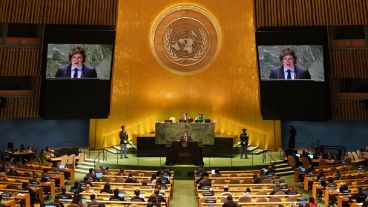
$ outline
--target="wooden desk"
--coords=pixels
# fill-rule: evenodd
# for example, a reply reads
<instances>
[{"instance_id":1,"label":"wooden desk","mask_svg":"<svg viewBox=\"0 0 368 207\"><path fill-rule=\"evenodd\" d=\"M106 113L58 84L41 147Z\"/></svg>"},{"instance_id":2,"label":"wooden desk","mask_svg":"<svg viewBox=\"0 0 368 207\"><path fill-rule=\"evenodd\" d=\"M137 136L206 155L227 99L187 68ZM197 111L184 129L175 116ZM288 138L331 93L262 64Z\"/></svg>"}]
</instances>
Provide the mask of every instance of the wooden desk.
<instances>
[{"instance_id":1,"label":"wooden desk","mask_svg":"<svg viewBox=\"0 0 368 207\"><path fill-rule=\"evenodd\" d=\"M167 146L166 165L184 164L203 165L203 148L198 142L194 142L190 141L189 142L181 141L173 141L171 145Z\"/></svg>"},{"instance_id":2,"label":"wooden desk","mask_svg":"<svg viewBox=\"0 0 368 207\"><path fill-rule=\"evenodd\" d=\"M312 197L316 198L317 194L317 192L319 189L323 191L323 189L324 189L326 188L322 186L318 183L319 184L315 183L314 183L312 187Z\"/></svg>"},{"instance_id":3,"label":"wooden desk","mask_svg":"<svg viewBox=\"0 0 368 207\"><path fill-rule=\"evenodd\" d=\"M19 157L20 162L22 162L22 156L29 156L34 154L35 153L29 150L26 151L14 151L16 152L4 151L7 153L15 157Z\"/></svg>"},{"instance_id":4,"label":"wooden desk","mask_svg":"<svg viewBox=\"0 0 368 207\"><path fill-rule=\"evenodd\" d=\"M58 181L58 183L57 181L59 187L64 187L65 185L64 173L62 172L57 172L50 171L46 172L50 175L50 179L51 178ZM27 171L28 173L30 172L37 173L40 178L42 174L42 170L27 169L21 168L15 168L15 172L16 170L18 173L22 172L23 174L24 175ZM22 176L22 175L18 175L21 176Z\"/></svg>"},{"instance_id":5,"label":"wooden desk","mask_svg":"<svg viewBox=\"0 0 368 207\"><path fill-rule=\"evenodd\" d=\"M110 207L123 206L126 204L130 205L129 206L133 204L139 207L146 207L148 203L147 201L143 202L127 201L113 201L99 200L95 200L99 203L101 203L105 204L106 207ZM70 204L72 200L73 199L60 199L60 203L61 202L65 205L63 206L68 206L65 204ZM169 205L167 203L161 202L161 207L168 207ZM90 201L90 200L86 200L87 204L92 201Z\"/></svg>"},{"instance_id":6,"label":"wooden desk","mask_svg":"<svg viewBox=\"0 0 368 207\"><path fill-rule=\"evenodd\" d=\"M342 194L340 193L338 188L334 187L335 188L331 188L327 187L324 193L324 200L323 204L328 206L329 205L330 197L331 196L333 196L338 197L336 196Z\"/></svg>"},{"instance_id":7,"label":"wooden desk","mask_svg":"<svg viewBox=\"0 0 368 207\"><path fill-rule=\"evenodd\" d=\"M349 202L349 197L348 197L344 195L340 195L342 196L337 196L337 205L338 207L342 207L344 201L345 202Z\"/></svg>"},{"instance_id":8,"label":"wooden desk","mask_svg":"<svg viewBox=\"0 0 368 207\"><path fill-rule=\"evenodd\" d=\"M83 198L89 199L91 194L93 194L96 196L96 200L99 200L108 201L111 196L113 196L113 194L101 193L86 193L82 192L81 194ZM135 196L134 191L136 189L119 189L120 192L125 192L125 200L129 201L131 198ZM144 195L145 197L145 201L147 201L150 196L153 192L152 190L142 189L140 189L141 195ZM163 196L165 199L167 204L171 203L170 202L170 192L166 192L166 190Z\"/></svg>"},{"instance_id":9,"label":"wooden desk","mask_svg":"<svg viewBox=\"0 0 368 207\"><path fill-rule=\"evenodd\" d=\"M51 196L55 196L56 192L55 187L55 182L56 181L52 180L49 182L43 182L41 183L39 178L38 180L40 183L39 182L38 186L45 187L47 186L50 187L50 194ZM25 180L25 182L29 182L29 180L33 179L31 178L23 177L13 176L8 176L7 179L10 180L14 181L19 180L23 182L22 180Z\"/></svg>"},{"instance_id":10,"label":"wooden desk","mask_svg":"<svg viewBox=\"0 0 368 207\"><path fill-rule=\"evenodd\" d=\"M299 181L299 177L302 175L304 175L305 177L306 173L305 172L301 172L297 169L296 171L295 169L294 176L294 182L298 183Z\"/></svg>"},{"instance_id":11,"label":"wooden desk","mask_svg":"<svg viewBox=\"0 0 368 207\"><path fill-rule=\"evenodd\" d=\"M37 185L29 184L29 187L37 194L39 199L42 204L44 200L43 195L43 189L38 186L38 183ZM4 188L3 189L7 188L8 185L14 185L18 187L19 188L23 187L22 186L22 182L10 182L0 181L0 188Z\"/></svg>"},{"instance_id":12,"label":"wooden desk","mask_svg":"<svg viewBox=\"0 0 368 207\"><path fill-rule=\"evenodd\" d=\"M336 160L332 159L331 160L327 159L322 159L323 160L325 160L328 165L335 165L340 163L341 162L340 160ZM312 159L312 163L315 164L319 164L319 163L321 160L321 159Z\"/></svg>"},{"instance_id":13,"label":"wooden desk","mask_svg":"<svg viewBox=\"0 0 368 207\"><path fill-rule=\"evenodd\" d=\"M276 206L280 205L287 206L294 206L298 204L299 202L295 201L297 202L238 202L238 205L241 206ZM201 203L200 207L210 206L219 207L220 207L224 204L221 202L218 202L214 203Z\"/></svg>"},{"instance_id":14,"label":"wooden desk","mask_svg":"<svg viewBox=\"0 0 368 207\"><path fill-rule=\"evenodd\" d=\"M4 200L1 200L1 204L5 205L7 207L15 207L15 198L10 198L6 200L2 199Z\"/></svg>"},{"instance_id":15,"label":"wooden desk","mask_svg":"<svg viewBox=\"0 0 368 207\"><path fill-rule=\"evenodd\" d=\"M29 192L27 191L22 190L8 189L4 188L0 188L0 192L9 192L17 195L12 196L16 199L14 200L24 200L26 205L26 207L31 207L30 196Z\"/></svg>"},{"instance_id":16,"label":"wooden desk","mask_svg":"<svg viewBox=\"0 0 368 207\"><path fill-rule=\"evenodd\" d=\"M75 178L75 168L72 166L62 169L61 169L57 167L52 167L52 166L51 162L49 165L43 165L36 163L27 164L29 163L25 164L30 167L38 168L42 169L57 170L58 170L64 173L64 177L67 178L69 178L71 182L74 182Z\"/></svg>"}]
</instances>

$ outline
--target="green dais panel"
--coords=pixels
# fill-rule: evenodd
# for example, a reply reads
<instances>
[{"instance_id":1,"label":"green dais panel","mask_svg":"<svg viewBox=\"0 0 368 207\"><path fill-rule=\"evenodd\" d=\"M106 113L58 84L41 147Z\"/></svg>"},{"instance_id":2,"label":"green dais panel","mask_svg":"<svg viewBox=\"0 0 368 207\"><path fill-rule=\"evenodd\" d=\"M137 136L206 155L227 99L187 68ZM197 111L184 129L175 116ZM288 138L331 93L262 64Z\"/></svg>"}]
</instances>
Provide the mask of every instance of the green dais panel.
<instances>
[{"instance_id":1,"label":"green dais panel","mask_svg":"<svg viewBox=\"0 0 368 207\"><path fill-rule=\"evenodd\" d=\"M205 145L214 145L214 130L215 126L214 123L155 123L155 130L156 144L169 144L174 141L181 139L182 135L183 135L184 131L188 131L192 141L196 141Z\"/></svg>"}]
</instances>

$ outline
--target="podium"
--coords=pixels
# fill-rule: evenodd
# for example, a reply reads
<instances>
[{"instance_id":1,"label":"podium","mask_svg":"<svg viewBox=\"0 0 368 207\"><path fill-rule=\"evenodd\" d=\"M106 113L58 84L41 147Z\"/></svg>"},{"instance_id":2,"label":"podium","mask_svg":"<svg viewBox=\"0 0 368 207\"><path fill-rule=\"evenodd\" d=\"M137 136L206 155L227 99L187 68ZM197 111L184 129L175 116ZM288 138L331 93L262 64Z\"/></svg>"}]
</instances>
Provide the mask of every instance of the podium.
<instances>
[{"instance_id":1,"label":"podium","mask_svg":"<svg viewBox=\"0 0 368 207\"><path fill-rule=\"evenodd\" d=\"M203 164L203 147L198 142L188 141L174 141L170 144L166 146L166 165L184 164L188 164L199 165Z\"/></svg>"}]
</instances>

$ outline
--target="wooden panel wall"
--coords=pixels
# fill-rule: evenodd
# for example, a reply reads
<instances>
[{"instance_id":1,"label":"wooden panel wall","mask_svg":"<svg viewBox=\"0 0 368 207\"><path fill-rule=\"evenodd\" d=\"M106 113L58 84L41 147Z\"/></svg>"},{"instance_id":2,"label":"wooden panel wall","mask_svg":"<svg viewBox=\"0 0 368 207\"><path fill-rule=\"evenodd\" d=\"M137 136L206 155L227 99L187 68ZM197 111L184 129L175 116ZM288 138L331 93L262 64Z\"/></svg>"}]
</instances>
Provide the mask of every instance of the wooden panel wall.
<instances>
[{"instance_id":1,"label":"wooden panel wall","mask_svg":"<svg viewBox=\"0 0 368 207\"><path fill-rule=\"evenodd\" d=\"M2 0L0 10L0 23L21 23L44 24L70 24L93 25L115 26L116 17L116 9L118 0Z\"/></svg>"},{"instance_id":2,"label":"wooden panel wall","mask_svg":"<svg viewBox=\"0 0 368 207\"><path fill-rule=\"evenodd\" d=\"M44 22L45 0L3 0L1 1L0 14L0 22L3 23L25 23L40 24Z\"/></svg>"},{"instance_id":3,"label":"wooden panel wall","mask_svg":"<svg viewBox=\"0 0 368 207\"><path fill-rule=\"evenodd\" d=\"M332 59L332 61L331 76L343 78L368 78L368 50L366 49L354 49L350 50L333 50L331 55Z\"/></svg>"},{"instance_id":4,"label":"wooden panel wall","mask_svg":"<svg viewBox=\"0 0 368 207\"><path fill-rule=\"evenodd\" d=\"M359 100L337 100L334 104L334 110L333 119L338 120L368 120L368 112L366 105L364 104Z\"/></svg>"},{"instance_id":5,"label":"wooden panel wall","mask_svg":"<svg viewBox=\"0 0 368 207\"><path fill-rule=\"evenodd\" d=\"M20 96L12 96L6 97L7 101L6 107L0 110L0 118L21 118L38 117L38 112L40 95L41 77L40 65L41 59L41 48L14 48L0 47L0 76L11 76L15 77L19 76L24 77L29 77L33 79L33 92L32 96L18 97Z\"/></svg>"},{"instance_id":6,"label":"wooden panel wall","mask_svg":"<svg viewBox=\"0 0 368 207\"><path fill-rule=\"evenodd\" d=\"M308 26L339 25L364 25L368 24L368 0L255 0L256 24L258 28L265 27L288 26Z\"/></svg>"},{"instance_id":7,"label":"wooden panel wall","mask_svg":"<svg viewBox=\"0 0 368 207\"><path fill-rule=\"evenodd\" d=\"M115 26L116 22L117 6L119 0L1 0L0 7L0 23L5 23L36 24L40 25L51 24L65 24L109 26ZM0 109L0 118L29 118L38 117L42 75L41 67L42 51L42 45L9 45L4 44L0 46L0 76L17 77L29 77L33 79L33 94L25 96L12 95L6 97L7 103L5 108ZM44 41L41 39L40 44ZM41 30L41 38L43 37Z\"/></svg>"},{"instance_id":8,"label":"wooden panel wall","mask_svg":"<svg viewBox=\"0 0 368 207\"><path fill-rule=\"evenodd\" d=\"M39 102L40 92L39 88L41 87L41 78L41 76L34 77L34 85L33 96L28 98L9 97L6 99L7 103L5 108L0 109L0 117L3 118L31 118L38 117L39 107Z\"/></svg>"},{"instance_id":9,"label":"wooden panel wall","mask_svg":"<svg viewBox=\"0 0 368 207\"><path fill-rule=\"evenodd\" d=\"M363 48L361 49L345 49L332 50L330 54L332 58L331 59L331 95L332 99L333 119L338 120L368 120L368 110L366 106L362 101L362 98L357 95L350 94L348 98L343 96L339 93L339 82L341 78L368 78L368 50Z\"/></svg>"},{"instance_id":10,"label":"wooden panel wall","mask_svg":"<svg viewBox=\"0 0 368 207\"><path fill-rule=\"evenodd\" d=\"M40 75L40 71L41 53L41 48L0 48L0 76L35 76Z\"/></svg>"}]
</instances>

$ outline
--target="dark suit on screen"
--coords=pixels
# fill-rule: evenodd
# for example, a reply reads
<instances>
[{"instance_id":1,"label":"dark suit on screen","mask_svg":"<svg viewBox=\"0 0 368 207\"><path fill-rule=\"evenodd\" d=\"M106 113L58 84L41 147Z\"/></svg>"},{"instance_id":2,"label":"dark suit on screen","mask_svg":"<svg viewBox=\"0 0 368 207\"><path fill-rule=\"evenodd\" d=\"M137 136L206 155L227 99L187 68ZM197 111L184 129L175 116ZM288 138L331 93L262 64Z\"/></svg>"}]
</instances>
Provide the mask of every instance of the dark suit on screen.
<instances>
[{"instance_id":1,"label":"dark suit on screen","mask_svg":"<svg viewBox=\"0 0 368 207\"><path fill-rule=\"evenodd\" d=\"M97 73L95 68L91 66L82 65L82 71L80 79L81 78L97 78ZM71 78L71 65L69 64L70 65L66 65L59 67L55 76L56 77L60 77Z\"/></svg>"},{"instance_id":2,"label":"dark suit on screen","mask_svg":"<svg viewBox=\"0 0 368 207\"><path fill-rule=\"evenodd\" d=\"M300 67L295 66L294 69L295 76L294 79L311 79L311 76L308 70L304 69ZM284 68L285 67L281 66L272 69L270 74L269 79L285 79Z\"/></svg>"}]
</instances>

